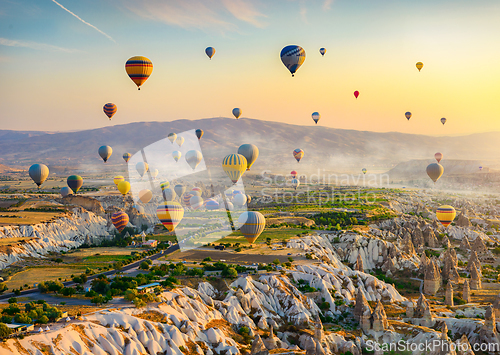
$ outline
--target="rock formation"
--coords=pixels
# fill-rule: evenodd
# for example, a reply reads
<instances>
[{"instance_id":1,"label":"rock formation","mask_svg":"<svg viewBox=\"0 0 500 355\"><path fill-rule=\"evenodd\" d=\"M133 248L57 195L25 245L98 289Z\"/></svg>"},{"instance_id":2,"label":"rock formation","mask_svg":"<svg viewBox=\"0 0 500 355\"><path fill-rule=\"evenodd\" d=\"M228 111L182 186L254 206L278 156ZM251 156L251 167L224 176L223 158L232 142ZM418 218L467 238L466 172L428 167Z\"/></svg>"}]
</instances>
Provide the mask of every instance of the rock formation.
<instances>
[{"instance_id":1,"label":"rock formation","mask_svg":"<svg viewBox=\"0 0 500 355\"><path fill-rule=\"evenodd\" d=\"M469 219L469 218L466 217L463 212L459 215L459 216L456 223L457 226L466 228L471 227L471 223Z\"/></svg>"},{"instance_id":2,"label":"rock formation","mask_svg":"<svg viewBox=\"0 0 500 355\"><path fill-rule=\"evenodd\" d=\"M424 275L424 293L432 295L435 295L439 289L441 285L441 275L440 270L437 264L437 262L433 257L428 263L425 268Z\"/></svg>"},{"instance_id":3,"label":"rock formation","mask_svg":"<svg viewBox=\"0 0 500 355\"><path fill-rule=\"evenodd\" d=\"M448 236L445 235L442 240L441 243L441 245L445 248L449 249L451 246L451 244L449 240Z\"/></svg>"},{"instance_id":4,"label":"rock formation","mask_svg":"<svg viewBox=\"0 0 500 355\"><path fill-rule=\"evenodd\" d=\"M466 303L470 303L471 301L471 293L468 280L467 279L464 281L463 288L463 293L462 297L463 299Z\"/></svg>"},{"instance_id":5,"label":"rock formation","mask_svg":"<svg viewBox=\"0 0 500 355\"><path fill-rule=\"evenodd\" d=\"M379 300L371 316L372 328L373 330L377 332L386 330L388 327L388 323L387 318L383 304Z\"/></svg>"},{"instance_id":6,"label":"rock formation","mask_svg":"<svg viewBox=\"0 0 500 355\"><path fill-rule=\"evenodd\" d=\"M400 246L402 250L406 253L410 255L414 255L415 254L415 250L411 237L411 236L408 232L402 240Z\"/></svg>"},{"instance_id":7,"label":"rock formation","mask_svg":"<svg viewBox=\"0 0 500 355\"><path fill-rule=\"evenodd\" d=\"M423 234L425 245L429 247L434 248L439 246L439 243L437 238L432 228L428 226L428 227L423 230Z\"/></svg>"},{"instance_id":8,"label":"rock formation","mask_svg":"<svg viewBox=\"0 0 500 355\"><path fill-rule=\"evenodd\" d=\"M458 259L455 250L450 248L445 251L444 255L442 275L444 280L451 280L458 283L460 277L457 269L458 263Z\"/></svg>"},{"instance_id":9,"label":"rock formation","mask_svg":"<svg viewBox=\"0 0 500 355\"><path fill-rule=\"evenodd\" d=\"M419 299L417 300L417 304L414 313L414 318L416 318L420 319L420 325L429 327L433 325L434 321L433 315L430 309L430 305L429 301L425 298L424 294L421 293Z\"/></svg>"},{"instance_id":10,"label":"rock formation","mask_svg":"<svg viewBox=\"0 0 500 355\"><path fill-rule=\"evenodd\" d=\"M412 235L411 234L412 240L412 242L416 250L422 250L425 244L425 243L422 230L418 227L414 229Z\"/></svg>"},{"instance_id":11,"label":"rock formation","mask_svg":"<svg viewBox=\"0 0 500 355\"><path fill-rule=\"evenodd\" d=\"M453 288L452 283L450 280L447 284L445 295L445 305L452 306L454 306L453 295Z\"/></svg>"},{"instance_id":12,"label":"rock formation","mask_svg":"<svg viewBox=\"0 0 500 355\"><path fill-rule=\"evenodd\" d=\"M357 271L364 272L363 263L363 261L360 254L358 254L358 255L355 266L355 270Z\"/></svg>"},{"instance_id":13,"label":"rock formation","mask_svg":"<svg viewBox=\"0 0 500 355\"><path fill-rule=\"evenodd\" d=\"M482 288L481 277L478 270L475 268L473 268L471 272L471 276L470 287L472 290L479 290Z\"/></svg>"},{"instance_id":14,"label":"rock formation","mask_svg":"<svg viewBox=\"0 0 500 355\"><path fill-rule=\"evenodd\" d=\"M252 342L251 355L269 355L269 352L265 346L259 334L257 334Z\"/></svg>"},{"instance_id":15,"label":"rock formation","mask_svg":"<svg viewBox=\"0 0 500 355\"><path fill-rule=\"evenodd\" d=\"M61 199L62 203L68 205L72 205L79 206L100 216L104 216L105 212L100 202L92 197L71 194Z\"/></svg>"},{"instance_id":16,"label":"rock formation","mask_svg":"<svg viewBox=\"0 0 500 355\"><path fill-rule=\"evenodd\" d=\"M372 310L365 297L363 293L358 291L356 297L356 303L354 309L354 315L355 319L359 322L361 330L368 331L371 327L371 322L370 317L371 319Z\"/></svg>"},{"instance_id":17,"label":"rock formation","mask_svg":"<svg viewBox=\"0 0 500 355\"><path fill-rule=\"evenodd\" d=\"M470 256L468 260L468 263L466 268L471 274L473 269L477 269L481 275L481 269L482 267L477 255L476 251L472 251Z\"/></svg>"},{"instance_id":18,"label":"rock formation","mask_svg":"<svg viewBox=\"0 0 500 355\"><path fill-rule=\"evenodd\" d=\"M470 251L471 250L471 246L469 240L467 236L464 236L461 241L460 248L461 249L466 252Z\"/></svg>"},{"instance_id":19,"label":"rock formation","mask_svg":"<svg viewBox=\"0 0 500 355\"><path fill-rule=\"evenodd\" d=\"M481 237L479 236L478 235L471 246L471 250L472 250L476 253L479 260L490 260L493 256L491 252L487 249Z\"/></svg>"}]
</instances>

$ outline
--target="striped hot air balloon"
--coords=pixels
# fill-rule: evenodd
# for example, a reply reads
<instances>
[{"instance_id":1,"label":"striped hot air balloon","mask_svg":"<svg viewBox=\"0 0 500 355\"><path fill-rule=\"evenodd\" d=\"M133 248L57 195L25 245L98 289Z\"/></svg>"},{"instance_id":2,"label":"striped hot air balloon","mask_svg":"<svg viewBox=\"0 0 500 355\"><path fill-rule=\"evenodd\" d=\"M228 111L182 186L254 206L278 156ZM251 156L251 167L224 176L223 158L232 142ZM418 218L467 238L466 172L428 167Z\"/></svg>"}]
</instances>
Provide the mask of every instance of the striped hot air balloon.
<instances>
[{"instance_id":1,"label":"striped hot air balloon","mask_svg":"<svg viewBox=\"0 0 500 355\"><path fill-rule=\"evenodd\" d=\"M294 150L293 153L294 158L298 161L296 162L300 162L300 161L304 155L304 151L301 149L298 148Z\"/></svg>"},{"instance_id":2,"label":"striped hot air balloon","mask_svg":"<svg viewBox=\"0 0 500 355\"><path fill-rule=\"evenodd\" d=\"M182 202L188 207L190 206L190 200L193 195L191 192L187 192L189 193L185 193L182 198Z\"/></svg>"},{"instance_id":3,"label":"striped hot air balloon","mask_svg":"<svg viewBox=\"0 0 500 355\"><path fill-rule=\"evenodd\" d=\"M130 159L132 155L129 153L125 153L123 154L123 158L128 164L128 162Z\"/></svg>"},{"instance_id":4,"label":"striped hot air balloon","mask_svg":"<svg viewBox=\"0 0 500 355\"><path fill-rule=\"evenodd\" d=\"M196 133L197 138L200 140L204 133L205 132L201 129L196 129L195 133Z\"/></svg>"},{"instance_id":5,"label":"striped hot air balloon","mask_svg":"<svg viewBox=\"0 0 500 355\"><path fill-rule=\"evenodd\" d=\"M417 62L416 65L417 68L419 72L420 72L423 67L424 64L421 62Z\"/></svg>"},{"instance_id":6,"label":"striped hot air balloon","mask_svg":"<svg viewBox=\"0 0 500 355\"><path fill-rule=\"evenodd\" d=\"M113 103L106 103L103 107L104 114L105 113L108 117L110 121L111 119L116 112L117 110L117 106Z\"/></svg>"},{"instance_id":7,"label":"striped hot air balloon","mask_svg":"<svg viewBox=\"0 0 500 355\"><path fill-rule=\"evenodd\" d=\"M72 175L67 178L67 184L70 189L76 194L83 184L83 180L81 176L76 175Z\"/></svg>"},{"instance_id":8,"label":"striped hot air balloon","mask_svg":"<svg viewBox=\"0 0 500 355\"><path fill-rule=\"evenodd\" d=\"M130 78L137 86L139 91L141 85L148 79L151 74L153 69L153 65L151 61L147 58L142 56L135 56L127 60L125 67L126 71Z\"/></svg>"},{"instance_id":9,"label":"striped hot air balloon","mask_svg":"<svg viewBox=\"0 0 500 355\"><path fill-rule=\"evenodd\" d=\"M452 223L456 216L456 210L451 206L447 205L443 205L438 208L437 207L436 214L437 219L445 228L447 227Z\"/></svg>"},{"instance_id":10,"label":"striped hot air balloon","mask_svg":"<svg viewBox=\"0 0 500 355\"><path fill-rule=\"evenodd\" d=\"M230 154L223 159L222 166L224 171L228 176L234 184L236 184L247 168L247 160L243 155L239 154Z\"/></svg>"},{"instance_id":11,"label":"striped hot air balloon","mask_svg":"<svg viewBox=\"0 0 500 355\"><path fill-rule=\"evenodd\" d=\"M408 111L408 112L405 113L405 118L406 116L407 120L411 120L410 119L412 115L412 113Z\"/></svg>"},{"instance_id":12,"label":"striped hot air balloon","mask_svg":"<svg viewBox=\"0 0 500 355\"><path fill-rule=\"evenodd\" d=\"M283 63L290 72L293 78L295 73L305 61L306 55L305 50L301 47L297 45L288 45L281 50L280 56Z\"/></svg>"},{"instance_id":13,"label":"striped hot air balloon","mask_svg":"<svg viewBox=\"0 0 500 355\"><path fill-rule=\"evenodd\" d=\"M198 195L196 196L201 196L202 194L202 189L199 187L194 187L191 191L191 193Z\"/></svg>"},{"instance_id":14,"label":"striped hot air balloon","mask_svg":"<svg viewBox=\"0 0 500 355\"><path fill-rule=\"evenodd\" d=\"M129 221L129 217L125 212L121 211L117 212L116 212L111 216L111 220L116 229L120 232L122 232L124 228L125 228Z\"/></svg>"},{"instance_id":15,"label":"striped hot air balloon","mask_svg":"<svg viewBox=\"0 0 500 355\"><path fill-rule=\"evenodd\" d=\"M263 231L266 223L265 218L260 212L250 211L241 214L239 218L238 217L238 222L240 226L240 230L250 244L253 244Z\"/></svg>"},{"instance_id":16,"label":"striped hot air balloon","mask_svg":"<svg viewBox=\"0 0 500 355\"><path fill-rule=\"evenodd\" d=\"M192 209L197 209L203 206L203 198L197 195L192 195L190 199L189 204Z\"/></svg>"},{"instance_id":17,"label":"striped hot air balloon","mask_svg":"<svg viewBox=\"0 0 500 355\"><path fill-rule=\"evenodd\" d=\"M216 210L220 207L218 202L212 199L210 199L206 201L205 206L207 210Z\"/></svg>"},{"instance_id":18,"label":"striped hot air balloon","mask_svg":"<svg viewBox=\"0 0 500 355\"><path fill-rule=\"evenodd\" d=\"M184 214L184 210L182 206L177 202L173 201L169 201L159 205L157 208L157 216L162 224L166 227L169 232L173 232L182 219Z\"/></svg>"},{"instance_id":19,"label":"striped hot air balloon","mask_svg":"<svg viewBox=\"0 0 500 355\"><path fill-rule=\"evenodd\" d=\"M170 187L170 185L169 181L164 181L160 183L160 187L162 190L166 189Z\"/></svg>"},{"instance_id":20,"label":"striped hot air balloon","mask_svg":"<svg viewBox=\"0 0 500 355\"><path fill-rule=\"evenodd\" d=\"M113 178L113 182L114 182L117 187L119 183L125 180L126 179L122 176L116 176Z\"/></svg>"}]
</instances>

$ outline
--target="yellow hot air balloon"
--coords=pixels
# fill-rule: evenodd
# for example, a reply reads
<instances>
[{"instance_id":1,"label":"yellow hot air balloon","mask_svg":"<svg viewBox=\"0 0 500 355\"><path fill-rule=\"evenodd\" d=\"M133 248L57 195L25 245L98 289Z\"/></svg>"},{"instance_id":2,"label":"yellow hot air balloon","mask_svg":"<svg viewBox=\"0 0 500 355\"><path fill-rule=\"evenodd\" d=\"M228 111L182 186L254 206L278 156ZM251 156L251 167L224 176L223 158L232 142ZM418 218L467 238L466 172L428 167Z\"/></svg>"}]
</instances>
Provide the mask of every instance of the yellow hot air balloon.
<instances>
[{"instance_id":1,"label":"yellow hot air balloon","mask_svg":"<svg viewBox=\"0 0 500 355\"><path fill-rule=\"evenodd\" d=\"M157 216L161 222L167 229L169 232L173 232L182 219L184 214L184 210L180 203L173 201L169 201L159 205L157 208Z\"/></svg>"},{"instance_id":2,"label":"yellow hot air balloon","mask_svg":"<svg viewBox=\"0 0 500 355\"><path fill-rule=\"evenodd\" d=\"M123 196L125 196L130 190L131 186L129 182L127 181L121 181L117 186L118 189Z\"/></svg>"},{"instance_id":3,"label":"yellow hot air balloon","mask_svg":"<svg viewBox=\"0 0 500 355\"><path fill-rule=\"evenodd\" d=\"M224 171L228 176L234 184L236 184L247 168L247 160L243 155L239 154L230 154L223 159L222 166Z\"/></svg>"},{"instance_id":4,"label":"yellow hot air balloon","mask_svg":"<svg viewBox=\"0 0 500 355\"><path fill-rule=\"evenodd\" d=\"M181 158L182 154L180 151L174 151L172 154L173 157L176 162L179 162L177 161Z\"/></svg>"},{"instance_id":5,"label":"yellow hot air balloon","mask_svg":"<svg viewBox=\"0 0 500 355\"><path fill-rule=\"evenodd\" d=\"M148 189L144 189L139 192L139 198L143 203L147 203L151 200L153 196L152 192Z\"/></svg>"},{"instance_id":6,"label":"yellow hot air balloon","mask_svg":"<svg viewBox=\"0 0 500 355\"><path fill-rule=\"evenodd\" d=\"M177 134L173 133L169 133L167 137L170 141L172 144L177 138Z\"/></svg>"},{"instance_id":7,"label":"yellow hot air balloon","mask_svg":"<svg viewBox=\"0 0 500 355\"><path fill-rule=\"evenodd\" d=\"M447 227L452 223L456 216L456 211L452 206L446 205L444 205L437 208L436 213L437 220L446 228Z\"/></svg>"},{"instance_id":8,"label":"yellow hot air balloon","mask_svg":"<svg viewBox=\"0 0 500 355\"><path fill-rule=\"evenodd\" d=\"M432 163L427 166L426 171L428 175L434 182L434 183L443 175L444 171L444 167L438 163Z\"/></svg>"},{"instance_id":9,"label":"yellow hot air balloon","mask_svg":"<svg viewBox=\"0 0 500 355\"><path fill-rule=\"evenodd\" d=\"M179 147L181 147L185 140L182 136L178 136L176 140L176 144L177 143Z\"/></svg>"},{"instance_id":10,"label":"yellow hot air balloon","mask_svg":"<svg viewBox=\"0 0 500 355\"><path fill-rule=\"evenodd\" d=\"M130 78L137 86L139 91L141 85L148 79L151 74L153 69L153 65L151 61L147 58L142 56L135 56L127 60L125 67L126 71Z\"/></svg>"},{"instance_id":11,"label":"yellow hot air balloon","mask_svg":"<svg viewBox=\"0 0 500 355\"><path fill-rule=\"evenodd\" d=\"M115 176L113 180L113 182L114 182L117 187L119 183L125 180L123 176Z\"/></svg>"},{"instance_id":12,"label":"yellow hot air balloon","mask_svg":"<svg viewBox=\"0 0 500 355\"><path fill-rule=\"evenodd\" d=\"M423 63L421 62L417 62L416 65L416 67L419 71L420 73L420 71L423 67Z\"/></svg>"}]
</instances>

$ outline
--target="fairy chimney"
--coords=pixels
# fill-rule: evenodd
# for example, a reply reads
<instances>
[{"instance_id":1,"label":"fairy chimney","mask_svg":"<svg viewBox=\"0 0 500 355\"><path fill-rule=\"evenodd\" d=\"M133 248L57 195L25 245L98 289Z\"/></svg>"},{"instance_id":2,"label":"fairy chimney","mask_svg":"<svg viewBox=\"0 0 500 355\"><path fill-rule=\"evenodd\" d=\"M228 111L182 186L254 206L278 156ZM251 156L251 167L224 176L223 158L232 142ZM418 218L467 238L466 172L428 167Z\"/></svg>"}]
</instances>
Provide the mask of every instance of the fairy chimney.
<instances>
[{"instance_id":1,"label":"fairy chimney","mask_svg":"<svg viewBox=\"0 0 500 355\"><path fill-rule=\"evenodd\" d=\"M472 290L478 290L482 289L481 277L478 270L475 268L473 268L471 272L471 276L470 287Z\"/></svg>"},{"instance_id":2,"label":"fairy chimney","mask_svg":"<svg viewBox=\"0 0 500 355\"><path fill-rule=\"evenodd\" d=\"M410 256L415 254L415 250L410 234L406 234L401 243L401 249L406 253L410 255Z\"/></svg>"},{"instance_id":3,"label":"fairy chimney","mask_svg":"<svg viewBox=\"0 0 500 355\"><path fill-rule=\"evenodd\" d=\"M437 238L432 228L428 226L428 227L424 229L423 234L425 245L429 247L434 248L439 246L439 243Z\"/></svg>"},{"instance_id":4,"label":"fairy chimney","mask_svg":"<svg viewBox=\"0 0 500 355\"><path fill-rule=\"evenodd\" d=\"M451 248L451 244L449 240L448 236L445 235L442 240L441 243L443 247L448 249Z\"/></svg>"},{"instance_id":5,"label":"fairy chimney","mask_svg":"<svg viewBox=\"0 0 500 355\"><path fill-rule=\"evenodd\" d=\"M463 214L465 213L461 213L458 218L457 221L456 225L460 227L463 227L468 228L466 227L471 227L471 223L469 219Z\"/></svg>"},{"instance_id":6,"label":"fairy chimney","mask_svg":"<svg viewBox=\"0 0 500 355\"><path fill-rule=\"evenodd\" d=\"M357 271L364 272L363 261L361 257L361 254L358 253L358 255L355 266L355 270Z\"/></svg>"},{"instance_id":7,"label":"fairy chimney","mask_svg":"<svg viewBox=\"0 0 500 355\"><path fill-rule=\"evenodd\" d=\"M362 291L358 289L356 297L356 303L354 309L354 315L355 319L359 322L361 329L365 331L369 330L371 325L370 320L372 310L367 301Z\"/></svg>"},{"instance_id":8,"label":"fairy chimney","mask_svg":"<svg viewBox=\"0 0 500 355\"><path fill-rule=\"evenodd\" d=\"M463 293L462 297L463 299L466 303L470 303L471 301L471 293L468 280L467 279L464 281L463 288Z\"/></svg>"},{"instance_id":9,"label":"fairy chimney","mask_svg":"<svg viewBox=\"0 0 500 355\"><path fill-rule=\"evenodd\" d=\"M471 274L472 272L472 270L475 269L481 273L481 264L478 257L477 253L473 250L468 260L467 268L466 268Z\"/></svg>"},{"instance_id":10,"label":"fairy chimney","mask_svg":"<svg viewBox=\"0 0 500 355\"><path fill-rule=\"evenodd\" d=\"M439 289L441 285L441 275L439 267L437 266L437 262L432 258L425 268L424 277L424 293L432 295L435 295Z\"/></svg>"},{"instance_id":11,"label":"fairy chimney","mask_svg":"<svg viewBox=\"0 0 500 355\"><path fill-rule=\"evenodd\" d=\"M452 283L450 280L447 284L445 295L445 305L452 306L454 306L453 295L453 288Z\"/></svg>"},{"instance_id":12,"label":"fairy chimney","mask_svg":"<svg viewBox=\"0 0 500 355\"><path fill-rule=\"evenodd\" d=\"M469 251L471 250L471 246L469 240L467 236L464 236L462 239L460 246L460 250L461 249L464 251Z\"/></svg>"},{"instance_id":13,"label":"fairy chimney","mask_svg":"<svg viewBox=\"0 0 500 355\"><path fill-rule=\"evenodd\" d=\"M386 313L383 305L380 300L379 300L371 316L372 324L372 329L377 332L382 331L383 331L388 328L388 323Z\"/></svg>"}]
</instances>

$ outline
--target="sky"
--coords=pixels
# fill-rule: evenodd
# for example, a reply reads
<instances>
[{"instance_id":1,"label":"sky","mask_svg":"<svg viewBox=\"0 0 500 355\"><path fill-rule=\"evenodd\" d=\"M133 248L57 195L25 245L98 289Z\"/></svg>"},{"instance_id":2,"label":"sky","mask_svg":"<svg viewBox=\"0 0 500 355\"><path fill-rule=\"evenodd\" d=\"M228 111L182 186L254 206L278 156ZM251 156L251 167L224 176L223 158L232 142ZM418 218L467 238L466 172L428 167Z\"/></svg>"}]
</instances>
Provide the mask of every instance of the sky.
<instances>
[{"instance_id":1,"label":"sky","mask_svg":"<svg viewBox=\"0 0 500 355\"><path fill-rule=\"evenodd\" d=\"M500 59L500 1L424 0L420 1L392 0L181 0L0 0L0 129L60 131L89 129L140 121L165 121L230 116L233 108L240 107L245 117L304 125L315 125L310 115L317 110L322 115L318 125L336 128L384 132L393 131L431 135L464 135L477 132L499 131ZM124 68L126 60L135 55L147 56L153 63L153 73L139 91L127 75ZM301 45L306 51L306 60L293 79L278 55L283 47L291 44ZM101 109L106 102L116 103L118 110L110 123ZM217 50L211 61L204 51L210 45ZM425 65L420 73L415 66L418 60ZM403 115L410 110L413 115L409 122ZM328 50L323 58L319 52L320 46ZM357 100L353 94L356 89L361 93ZM444 126L439 122L442 117L448 118Z\"/></svg>"}]
</instances>

